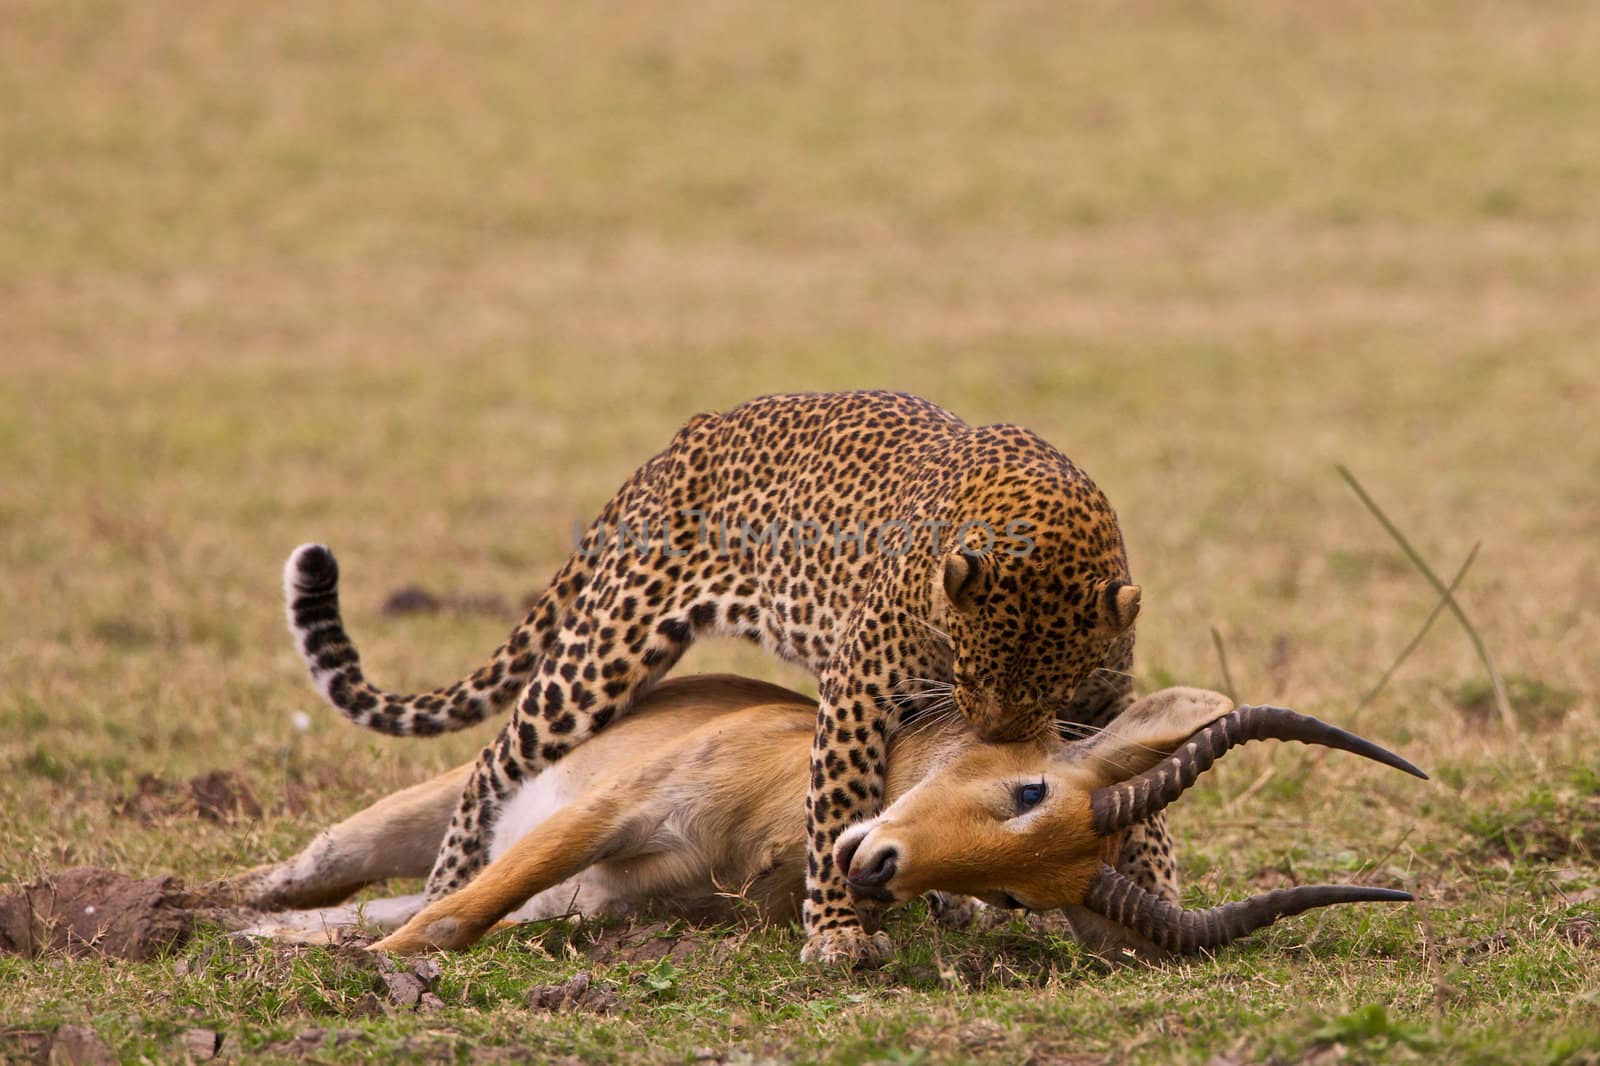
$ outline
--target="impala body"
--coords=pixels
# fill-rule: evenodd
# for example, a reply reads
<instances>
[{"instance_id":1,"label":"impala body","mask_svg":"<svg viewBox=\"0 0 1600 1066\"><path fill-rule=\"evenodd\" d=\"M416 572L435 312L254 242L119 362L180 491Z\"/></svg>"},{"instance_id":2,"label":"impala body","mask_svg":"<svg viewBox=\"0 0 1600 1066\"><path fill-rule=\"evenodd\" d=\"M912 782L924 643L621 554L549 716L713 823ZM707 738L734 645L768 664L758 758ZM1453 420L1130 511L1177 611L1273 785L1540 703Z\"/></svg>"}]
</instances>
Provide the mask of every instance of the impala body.
<instances>
[{"instance_id":1,"label":"impala body","mask_svg":"<svg viewBox=\"0 0 1600 1066\"><path fill-rule=\"evenodd\" d=\"M629 911L646 905L700 918L724 917L753 906L765 919L786 920L798 916L806 874L804 799L815 702L775 686L737 677L705 676L666 681L634 714L586 742L510 795L491 845L491 864L465 888L425 907L418 895L347 909L274 914L260 919L258 931L311 930L366 920L393 931L375 948L399 952L466 947L502 920ZM1329 886L1290 889L1202 912L1183 911L1109 868L1124 830L1169 803L1227 747L1253 738L1296 739L1343 748L1423 776L1402 759L1341 730L1278 708L1240 708L1215 692L1174 687L1136 701L1104 732L1072 743L1052 736L1011 744L980 744L961 722L913 722L892 739L885 810L841 835L833 853L858 901L883 907L933 890L970 896L1001 906L1067 910L1076 928L1098 947L1127 946L1149 955L1214 948L1284 915L1335 902L1410 899L1390 890ZM426 875L471 768L468 764L393 795L322 833L295 858L251 871L221 886L235 900L257 909L317 907L342 900L359 887L388 877Z\"/></svg>"}]
</instances>

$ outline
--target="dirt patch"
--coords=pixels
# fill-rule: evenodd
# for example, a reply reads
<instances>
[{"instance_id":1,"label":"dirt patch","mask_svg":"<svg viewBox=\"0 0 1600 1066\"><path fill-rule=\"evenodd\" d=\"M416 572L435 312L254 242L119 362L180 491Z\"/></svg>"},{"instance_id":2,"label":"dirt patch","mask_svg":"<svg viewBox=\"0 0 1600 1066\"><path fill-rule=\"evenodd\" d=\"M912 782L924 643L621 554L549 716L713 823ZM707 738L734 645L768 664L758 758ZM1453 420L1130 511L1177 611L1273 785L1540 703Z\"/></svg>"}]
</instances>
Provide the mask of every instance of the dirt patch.
<instances>
[{"instance_id":1,"label":"dirt patch","mask_svg":"<svg viewBox=\"0 0 1600 1066\"><path fill-rule=\"evenodd\" d=\"M389 1002L396 1006L426 1013L442 1009L446 1005L433 991L440 972L438 964L427 957L404 960L403 967L385 957L377 954L376 958L380 978L386 989Z\"/></svg>"},{"instance_id":2,"label":"dirt patch","mask_svg":"<svg viewBox=\"0 0 1600 1066\"><path fill-rule=\"evenodd\" d=\"M1560 923L1556 929L1557 934L1563 939L1576 946L1591 949L1600 948L1600 922L1586 918L1574 918Z\"/></svg>"},{"instance_id":3,"label":"dirt patch","mask_svg":"<svg viewBox=\"0 0 1600 1066\"><path fill-rule=\"evenodd\" d=\"M185 1031L181 1036L179 1042L187 1056L194 1061L205 1061L215 1058L221 1050L224 1040L223 1035L214 1030L205 1028L194 1028Z\"/></svg>"},{"instance_id":4,"label":"dirt patch","mask_svg":"<svg viewBox=\"0 0 1600 1066\"><path fill-rule=\"evenodd\" d=\"M41 1063L46 1062L53 1039L53 1033L46 1029L7 1027L0 1029L0 1062L11 1063L16 1062Z\"/></svg>"},{"instance_id":5,"label":"dirt patch","mask_svg":"<svg viewBox=\"0 0 1600 1066\"><path fill-rule=\"evenodd\" d=\"M139 777L134 792L124 795L113 803L113 812L121 816L137 818L141 823L148 824L176 814L173 798L174 785L157 774L147 773Z\"/></svg>"},{"instance_id":6,"label":"dirt patch","mask_svg":"<svg viewBox=\"0 0 1600 1066\"><path fill-rule=\"evenodd\" d=\"M74 867L23 886L19 892L0 897L0 951L35 956L53 951L134 960L148 959L186 943L193 931L195 898L176 877L135 880L99 867Z\"/></svg>"},{"instance_id":7,"label":"dirt patch","mask_svg":"<svg viewBox=\"0 0 1600 1066\"><path fill-rule=\"evenodd\" d=\"M113 808L118 814L136 818L147 824L174 817L192 815L225 824L239 819L258 820L264 812L248 785L237 772L225 770L214 770L194 777L180 785L169 781L156 774L144 774L139 779L134 792L121 798Z\"/></svg>"},{"instance_id":8,"label":"dirt patch","mask_svg":"<svg viewBox=\"0 0 1600 1066\"><path fill-rule=\"evenodd\" d=\"M1250 873L1248 877L1253 889L1260 891L1269 891L1295 887L1303 883L1294 873L1277 866L1262 866Z\"/></svg>"},{"instance_id":9,"label":"dirt patch","mask_svg":"<svg viewBox=\"0 0 1600 1066\"><path fill-rule=\"evenodd\" d=\"M1501 930L1487 936L1475 938L1471 937L1455 938L1445 941L1444 948L1455 953L1458 958L1465 959L1482 956L1495 955L1512 949L1518 937L1508 930Z\"/></svg>"},{"instance_id":10,"label":"dirt patch","mask_svg":"<svg viewBox=\"0 0 1600 1066\"><path fill-rule=\"evenodd\" d=\"M0 1062L48 1064L52 1066L109 1066L118 1061L94 1029L81 1025L65 1024L53 1029L0 1028Z\"/></svg>"},{"instance_id":11,"label":"dirt patch","mask_svg":"<svg viewBox=\"0 0 1600 1066\"><path fill-rule=\"evenodd\" d=\"M698 939L686 933L674 932L668 923L658 922L642 926L631 926L619 929L608 929L602 932L588 945L580 949L588 960L608 964L619 962L650 963L666 958L676 964L693 955L701 946Z\"/></svg>"},{"instance_id":12,"label":"dirt patch","mask_svg":"<svg viewBox=\"0 0 1600 1066\"><path fill-rule=\"evenodd\" d=\"M594 982L589 971L580 971L567 981L557 985L538 986L530 989L525 1001L530 1008L556 1012L583 1011L601 1014L609 1013L617 1007L618 997L614 989L602 983Z\"/></svg>"},{"instance_id":13,"label":"dirt patch","mask_svg":"<svg viewBox=\"0 0 1600 1066\"><path fill-rule=\"evenodd\" d=\"M188 783L188 789L198 815L209 820L226 823L242 817L251 820L261 819L263 811L248 786L237 774L231 771L216 770L193 778Z\"/></svg>"},{"instance_id":14,"label":"dirt patch","mask_svg":"<svg viewBox=\"0 0 1600 1066\"><path fill-rule=\"evenodd\" d=\"M511 605L501 596L494 594L471 594L435 593L419 585L409 584L393 589L382 604L381 612L384 617L397 617L409 615L429 615L446 613L455 615L506 618L512 614Z\"/></svg>"},{"instance_id":15,"label":"dirt patch","mask_svg":"<svg viewBox=\"0 0 1600 1066\"><path fill-rule=\"evenodd\" d=\"M329 1013L352 1018L375 1017L397 1012L429 1013L446 1007L435 991L441 968L430 957L394 958L352 942L333 946L293 944L254 939L233 939L221 944L210 944L194 959L178 959L173 970L179 976L203 977L212 964L214 955L251 979L286 986L295 984L295 974L305 974L307 959L322 976L320 984L326 997L315 1003L297 998L294 1007L307 1013ZM357 993L329 991L366 983L368 991Z\"/></svg>"},{"instance_id":16,"label":"dirt patch","mask_svg":"<svg viewBox=\"0 0 1600 1066\"><path fill-rule=\"evenodd\" d=\"M264 1057L276 1057L294 1059L303 1059L328 1049L341 1047L358 1042L369 1042L369 1038L355 1030L331 1030L317 1028L304 1031L289 1039L262 1047L258 1053Z\"/></svg>"},{"instance_id":17,"label":"dirt patch","mask_svg":"<svg viewBox=\"0 0 1600 1066\"><path fill-rule=\"evenodd\" d=\"M69 1025L61 1025L54 1033L47 1060L53 1066L109 1066L118 1061L92 1027Z\"/></svg>"}]
</instances>

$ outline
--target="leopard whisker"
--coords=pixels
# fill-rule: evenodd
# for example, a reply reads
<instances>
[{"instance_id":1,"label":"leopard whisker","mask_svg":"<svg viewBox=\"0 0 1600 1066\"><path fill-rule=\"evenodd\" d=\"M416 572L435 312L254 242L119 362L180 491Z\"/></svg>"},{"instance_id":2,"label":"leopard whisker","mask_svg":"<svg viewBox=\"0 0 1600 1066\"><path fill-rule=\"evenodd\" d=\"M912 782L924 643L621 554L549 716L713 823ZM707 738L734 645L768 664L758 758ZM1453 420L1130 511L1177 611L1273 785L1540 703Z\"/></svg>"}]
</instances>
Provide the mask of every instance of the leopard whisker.
<instances>
[{"instance_id":1,"label":"leopard whisker","mask_svg":"<svg viewBox=\"0 0 1600 1066\"><path fill-rule=\"evenodd\" d=\"M960 710L952 702L945 704L937 704L925 711L908 725L896 729L893 736L907 738L916 736L924 732L943 727L961 719Z\"/></svg>"},{"instance_id":2,"label":"leopard whisker","mask_svg":"<svg viewBox=\"0 0 1600 1066\"><path fill-rule=\"evenodd\" d=\"M1165 757L1171 755L1169 751L1127 739L1127 735L1117 729L1115 723L1102 727L1097 727L1057 720L1056 726L1059 734L1066 738L1084 740L1103 735L1112 739L1120 740L1142 750Z\"/></svg>"},{"instance_id":3,"label":"leopard whisker","mask_svg":"<svg viewBox=\"0 0 1600 1066\"><path fill-rule=\"evenodd\" d=\"M954 683L947 679L926 678L912 675L908 675L900 680L895 687L899 688L914 682L925 686L930 690L950 690L955 687Z\"/></svg>"},{"instance_id":4,"label":"leopard whisker","mask_svg":"<svg viewBox=\"0 0 1600 1066\"><path fill-rule=\"evenodd\" d=\"M892 704L898 707L933 699L947 699L951 697L951 692L921 692L894 694L886 694L879 697L880 701Z\"/></svg>"},{"instance_id":5,"label":"leopard whisker","mask_svg":"<svg viewBox=\"0 0 1600 1066\"><path fill-rule=\"evenodd\" d=\"M916 616L907 614L907 617L928 629L953 648L954 644L953 638L947 633L923 619Z\"/></svg>"}]
</instances>

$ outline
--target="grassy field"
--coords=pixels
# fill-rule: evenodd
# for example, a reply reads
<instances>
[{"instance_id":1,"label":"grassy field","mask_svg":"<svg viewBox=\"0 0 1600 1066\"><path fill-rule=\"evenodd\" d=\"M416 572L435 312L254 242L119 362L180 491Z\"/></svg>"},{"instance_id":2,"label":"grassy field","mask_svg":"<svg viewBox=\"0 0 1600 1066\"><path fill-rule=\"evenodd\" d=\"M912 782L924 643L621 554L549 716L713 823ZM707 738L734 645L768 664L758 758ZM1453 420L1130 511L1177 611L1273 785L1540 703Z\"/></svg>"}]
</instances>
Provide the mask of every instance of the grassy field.
<instances>
[{"instance_id":1,"label":"grassy field","mask_svg":"<svg viewBox=\"0 0 1600 1066\"><path fill-rule=\"evenodd\" d=\"M477 663L562 558L580 521L689 414L772 391L887 386L930 396L972 421L1020 421L1090 470L1120 511L1143 596L1140 684L1221 684L1214 626L1241 699L1282 702L1366 732L1434 773L1430 784L1288 746L1233 755L1174 812L1192 904L1292 882L1362 878L1412 888L1423 902L1294 919L1210 961L1108 971L1038 919L949 933L914 906L893 925L901 957L882 973L838 976L800 966L793 929L665 930L672 951L582 951L625 927L525 932L440 961L438 1012L374 1007L372 971L340 953L247 953L209 931L174 956L146 963L0 957L0 1058L29 1053L60 1023L91 1028L124 1061L178 1059L185 1029L221 1030L224 1054L344 1061L508 1059L913 1062L1600 1062L1600 8L1588 3L810 5L264 5L17 1L0 20L0 886L80 863L202 880L293 851L320 825L476 750L490 732L408 743L357 731L318 703L283 632L278 570L294 544L321 538L342 555L348 617L375 679L399 687L447 682ZM1499 722L1467 634L1446 614L1377 700L1357 707L1437 599L1333 469L1346 463L1445 577L1482 541L1460 597L1510 684L1517 735ZM147 822L116 811L144 773L177 780L217 768L242 773L265 815L218 825L179 810ZM610 1015L538 1012L524 998L585 968L618 993ZM503 610L387 618L378 607L404 584L504 600ZM806 685L750 648L697 648L687 669L735 668Z\"/></svg>"}]
</instances>

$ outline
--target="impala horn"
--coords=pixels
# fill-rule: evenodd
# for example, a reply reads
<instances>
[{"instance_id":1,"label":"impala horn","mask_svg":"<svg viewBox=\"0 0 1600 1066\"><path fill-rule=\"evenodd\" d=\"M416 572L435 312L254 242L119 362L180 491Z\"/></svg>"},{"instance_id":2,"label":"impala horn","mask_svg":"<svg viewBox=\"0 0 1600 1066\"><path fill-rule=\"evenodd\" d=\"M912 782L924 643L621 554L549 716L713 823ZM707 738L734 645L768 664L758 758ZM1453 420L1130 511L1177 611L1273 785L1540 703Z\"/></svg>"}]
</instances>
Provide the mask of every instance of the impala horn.
<instances>
[{"instance_id":1,"label":"impala horn","mask_svg":"<svg viewBox=\"0 0 1600 1066\"><path fill-rule=\"evenodd\" d=\"M1082 906L1134 932L1172 953L1189 954L1218 949L1281 918L1328 905L1359 902L1410 902L1416 897L1399 890L1347 885L1304 886L1261 893L1242 901L1200 910L1186 910L1162 899L1110 867L1103 865L1091 881Z\"/></svg>"},{"instance_id":2,"label":"impala horn","mask_svg":"<svg viewBox=\"0 0 1600 1066\"><path fill-rule=\"evenodd\" d=\"M1090 799L1095 833L1107 837L1166 808L1228 749L1258 739L1292 740L1348 751L1426 780L1428 775L1403 758L1360 737L1309 716L1276 706L1242 706L1196 732L1171 756L1145 772L1120 783L1095 789Z\"/></svg>"},{"instance_id":3,"label":"impala horn","mask_svg":"<svg viewBox=\"0 0 1600 1066\"><path fill-rule=\"evenodd\" d=\"M1427 780L1427 775L1405 759L1362 738L1317 719L1274 706L1247 706L1238 708L1193 734L1175 754L1138 776L1092 792L1091 803L1094 831L1103 836L1111 835L1166 808L1228 749L1251 741L1265 739L1294 740L1348 751ZM1415 898L1400 890L1344 885L1305 886L1262 893L1242 901L1191 912L1162 899L1104 864L1091 881L1082 906L1173 952L1185 955L1218 948L1282 918L1323 906L1359 902L1409 902Z\"/></svg>"}]
</instances>

